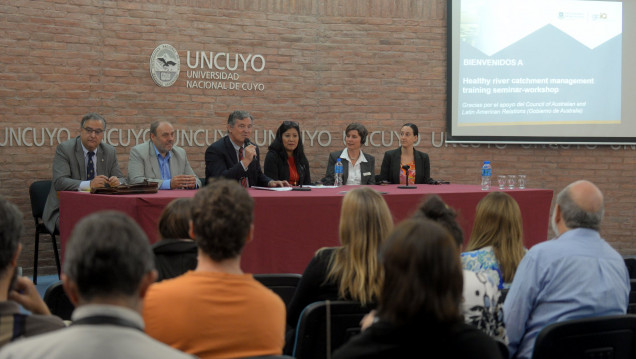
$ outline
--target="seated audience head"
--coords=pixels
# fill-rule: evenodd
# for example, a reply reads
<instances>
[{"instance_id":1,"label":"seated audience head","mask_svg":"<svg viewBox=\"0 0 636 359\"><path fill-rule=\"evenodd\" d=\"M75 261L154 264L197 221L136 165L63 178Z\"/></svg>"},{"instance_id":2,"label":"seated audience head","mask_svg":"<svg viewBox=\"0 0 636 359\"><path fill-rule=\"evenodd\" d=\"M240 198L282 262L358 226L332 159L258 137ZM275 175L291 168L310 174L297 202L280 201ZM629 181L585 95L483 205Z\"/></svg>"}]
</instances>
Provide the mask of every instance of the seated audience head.
<instances>
[{"instance_id":1,"label":"seated audience head","mask_svg":"<svg viewBox=\"0 0 636 359\"><path fill-rule=\"evenodd\" d=\"M463 275L456 244L447 230L440 225L430 220L422 218L413 218L404 221L398 225L389 237L381 253L382 263L384 270L384 283L379 300L380 304L378 310L379 317L398 325L417 322L421 320L443 323L456 323L462 320L460 306L462 301Z\"/></svg>"},{"instance_id":2,"label":"seated audience head","mask_svg":"<svg viewBox=\"0 0 636 359\"><path fill-rule=\"evenodd\" d=\"M161 239L189 239L189 224L191 216L192 200L191 198L179 198L170 202L163 210L160 216L158 226L159 232Z\"/></svg>"},{"instance_id":3,"label":"seated audience head","mask_svg":"<svg viewBox=\"0 0 636 359\"><path fill-rule=\"evenodd\" d=\"M214 179L205 187L197 191L193 199L191 217L192 222L191 237L195 239L200 251L214 261L218 262L239 257L246 242L251 239L253 228L253 213L254 201L248 193L238 182L226 179Z\"/></svg>"},{"instance_id":4,"label":"seated audience head","mask_svg":"<svg viewBox=\"0 0 636 359\"><path fill-rule=\"evenodd\" d=\"M21 250L20 237L23 227L22 221L23 215L16 206L2 197L0 197L0 277L13 276L19 254Z\"/></svg>"},{"instance_id":5,"label":"seated audience head","mask_svg":"<svg viewBox=\"0 0 636 359\"><path fill-rule=\"evenodd\" d=\"M480 249L491 245L496 258L499 264L504 282L508 283L512 282L517 268L525 253L523 245L523 222L520 208L516 200L506 193L502 192L491 192L478 203L472 232L466 250L471 251Z\"/></svg>"},{"instance_id":6,"label":"seated audience head","mask_svg":"<svg viewBox=\"0 0 636 359\"><path fill-rule=\"evenodd\" d=\"M429 195L419 206L413 217L416 218L426 218L436 222L446 229L451 235L460 250L463 244L463 232L456 220L456 213L452 208L447 206L439 196L435 195Z\"/></svg>"},{"instance_id":7,"label":"seated audience head","mask_svg":"<svg viewBox=\"0 0 636 359\"><path fill-rule=\"evenodd\" d=\"M552 219L552 226L554 231L557 236L564 233L565 231L577 228L585 228L599 231L604 214L604 201L603 194L597 186L588 181L582 180L570 184L560 192L557 196L555 208Z\"/></svg>"},{"instance_id":8,"label":"seated audience head","mask_svg":"<svg viewBox=\"0 0 636 359\"><path fill-rule=\"evenodd\" d=\"M128 216L120 212L110 211L102 211L90 215L82 219L75 227L67 244L62 276L65 290L75 306L93 303L116 304L139 310L139 306L149 285L154 282L157 274L154 268L154 260L148 240L142 229Z\"/></svg>"},{"instance_id":9,"label":"seated audience head","mask_svg":"<svg viewBox=\"0 0 636 359\"><path fill-rule=\"evenodd\" d=\"M167 121L156 121L151 123L150 128L150 138L153 144L159 153L165 156L172 148L174 144L175 140L175 130L171 123Z\"/></svg>"},{"instance_id":10,"label":"seated audience head","mask_svg":"<svg viewBox=\"0 0 636 359\"><path fill-rule=\"evenodd\" d=\"M253 117L249 112L237 110L238 111L234 111L229 115L227 123L228 135L232 142L239 146L243 145L244 141L250 137L251 135L253 124Z\"/></svg>"},{"instance_id":11,"label":"seated audience head","mask_svg":"<svg viewBox=\"0 0 636 359\"><path fill-rule=\"evenodd\" d=\"M80 139L84 147L89 151L94 151L102 140L106 129L106 120L100 115L96 113L89 113L82 118L80 126Z\"/></svg>"},{"instance_id":12,"label":"seated audience head","mask_svg":"<svg viewBox=\"0 0 636 359\"><path fill-rule=\"evenodd\" d=\"M358 187L348 192L343 199L339 228L340 239L342 246L337 249L331 259L328 277L334 279L339 285L339 297L345 297L350 296L355 300L365 304L378 298L383 276L379 263L378 254L381 246L388 236L393 227L393 220L389 209L384 199L380 193L369 187Z\"/></svg>"},{"instance_id":13,"label":"seated audience head","mask_svg":"<svg viewBox=\"0 0 636 359\"><path fill-rule=\"evenodd\" d=\"M297 160L305 157L304 152L302 138L298 122L291 121L284 121L277 130L275 138L268 148L269 150L274 151L285 157L290 153L292 153L294 158Z\"/></svg>"},{"instance_id":14,"label":"seated audience head","mask_svg":"<svg viewBox=\"0 0 636 359\"><path fill-rule=\"evenodd\" d=\"M415 124L411 123L405 123L400 130L400 139L402 147L407 148L411 148L418 140L419 132L418 128Z\"/></svg>"},{"instance_id":15,"label":"seated audience head","mask_svg":"<svg viewBox=\"0 0 636 359\"><path fill-rule=\"evenodd\" d=\"M351 138L351 141L347 141L347 148L354 148L358 149L365 144L368 135L368 131L365 126L359 123L351 123L346 127L345 132L346 138L349 139ZM360 141L356 141L357 138Z\"/></svg>"}]
</instances>

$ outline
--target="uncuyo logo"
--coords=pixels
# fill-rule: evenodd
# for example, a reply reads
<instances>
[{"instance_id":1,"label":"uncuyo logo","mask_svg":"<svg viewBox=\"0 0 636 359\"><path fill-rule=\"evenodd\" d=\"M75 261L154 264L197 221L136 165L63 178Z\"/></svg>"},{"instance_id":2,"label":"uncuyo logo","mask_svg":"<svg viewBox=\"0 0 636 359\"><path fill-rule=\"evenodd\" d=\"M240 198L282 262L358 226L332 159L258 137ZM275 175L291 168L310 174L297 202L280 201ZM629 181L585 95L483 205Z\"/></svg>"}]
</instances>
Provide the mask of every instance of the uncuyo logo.
<instances>
[{"instance_id":1,"label":"uncuyo logo","mask_svg":"<svg viewBox=\"0 0 636 359\"><path fill-rule=\"evenodd\" d=\"M154 49L150 59L150 73L153 80L158 86L164 87L168 87L174 84L178 78L180 71L180 59L177 50L172 46L168 44L161 44Z\"/></svg>"}]
</instances>

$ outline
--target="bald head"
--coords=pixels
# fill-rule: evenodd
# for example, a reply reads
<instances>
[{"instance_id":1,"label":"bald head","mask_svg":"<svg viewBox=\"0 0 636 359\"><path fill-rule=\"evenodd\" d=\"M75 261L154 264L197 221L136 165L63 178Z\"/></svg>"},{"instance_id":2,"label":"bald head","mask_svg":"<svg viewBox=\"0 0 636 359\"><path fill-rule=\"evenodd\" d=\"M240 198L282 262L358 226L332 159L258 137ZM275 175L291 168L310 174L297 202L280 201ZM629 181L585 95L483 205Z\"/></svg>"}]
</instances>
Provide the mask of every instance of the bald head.
<instances>
[{"instance_id":1,"label":"bald head","mask_svg":"<svg viewBox=\"0 0 636 359\"><path fill-rule=\"evenodd\" d=\"M572 183L565 188L558 194L556 203L560 208L561 216L566 227L570 229L581 228L587 228L599 231L604 212L604 204L603 195L597 186L590 182L585 180L581 180Z\"/></svg>"}]
</instances>

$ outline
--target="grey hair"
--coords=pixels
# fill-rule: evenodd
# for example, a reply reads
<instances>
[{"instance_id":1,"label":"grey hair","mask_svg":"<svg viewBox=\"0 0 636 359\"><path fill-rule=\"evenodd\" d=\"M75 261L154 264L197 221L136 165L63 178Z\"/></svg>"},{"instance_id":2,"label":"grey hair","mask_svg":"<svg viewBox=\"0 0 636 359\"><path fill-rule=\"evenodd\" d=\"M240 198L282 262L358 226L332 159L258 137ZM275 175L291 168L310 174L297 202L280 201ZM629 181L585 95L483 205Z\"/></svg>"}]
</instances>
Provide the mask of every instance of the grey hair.
<instances>
[{"instance_id":1,"label":"grey hair","mask_svg":"<svg viewBox=\"0 0 636 359\"><path fill-rule=\"evenodd\" d=\"M165 120L159 120L151 123L150 128L150 133L156 136L157 134L157 129L161 123L166 123L170 124L170 122Z\"/></svg>"},{"instance_id":2,"label":"grey hair","mask_svg":"<svg viewBox=\"0 0 636 359\"><path fill-rule=\"evenodd\" d=\"M104 130L106 130L106 122L105 118L100 115L96 113L88 113L82 118L81 123L81 128L84 128L84 125L86 121L93 120L97 120L101 121L104 127Z\"/></svg>"},{"instance_id":3,"label":"grey hair","mask_svg":"<svg viewBox=\"0 0 636 359\"><path fill-rule=\"evenodd\" d=\"M233 128L237 120L241 120L245 118L250 118L251 122L255 121L254 120L252 116L249 112L237 110L238 111L234 111L229 115L227 123L229 125Z\"/></svg>"},{"instance_id":4,"label":"grey hair","mask_svg":"<svg viewBox=\"0 0 636 359\"><path fill-rule=\"evenodd\" d=\"M135 297L145 275L154 269L154 258L147 237L138 224L126 214L114 211L101 211L90 215L82 219L75 227L67 244L65 261L63 267L63 271L70 279L76 283L81 298L89 302L94 298Z\"/></svg>"},{"instance_id":5,"label":"grey hair","mask_svg":"<svg viewBox=\"0 0 636 359\"><path fill-rule=\"evenodd\" d=\"M0 271L4 271L9 266L10 262L18 247L20 241L20 237L23 227L23 216L20 210L15 205L4 198L0 196Z\"/></svg>"},{"instance_id":6,"label":"grey hair","mask_svg":"<svg viewBox=\"0 0 636 359\"><path fill-rule=\"evenodd\" d=\"M561 216L563 219L566 226L571 229L580 228L586 228L598 231L600 230L600 226L604 215L604 207L603 203L598 211L589 212L580 207L572 198L570 188L569 186L565 188L558 194L556 202L559 206L561 210Z\"/></svg>"}]
</instances>

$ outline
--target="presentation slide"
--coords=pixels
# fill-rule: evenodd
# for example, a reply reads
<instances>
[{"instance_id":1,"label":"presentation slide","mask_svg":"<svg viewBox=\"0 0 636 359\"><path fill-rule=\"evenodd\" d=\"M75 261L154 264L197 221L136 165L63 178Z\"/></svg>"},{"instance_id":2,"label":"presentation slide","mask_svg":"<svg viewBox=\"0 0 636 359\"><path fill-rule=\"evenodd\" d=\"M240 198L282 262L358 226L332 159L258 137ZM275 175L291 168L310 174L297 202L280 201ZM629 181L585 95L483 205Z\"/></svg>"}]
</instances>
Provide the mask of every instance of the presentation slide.
<instances>
[{"instance_id":1,"label":"presentation slide","mask_svg":"<svg viewBox=\"0 0 636 359\"><path fill-rule=\"evenodd\" d=\"M449 142L596 143L636 143L636 119L633 105L626 107L628 101L636 102L636 93L625 93L634 87L632 78L626 85L626 50L625 21L627 4L620 1L548 0L452 0L452 40L449 83L450 99Z\"/></svg>"}]
</instances>

